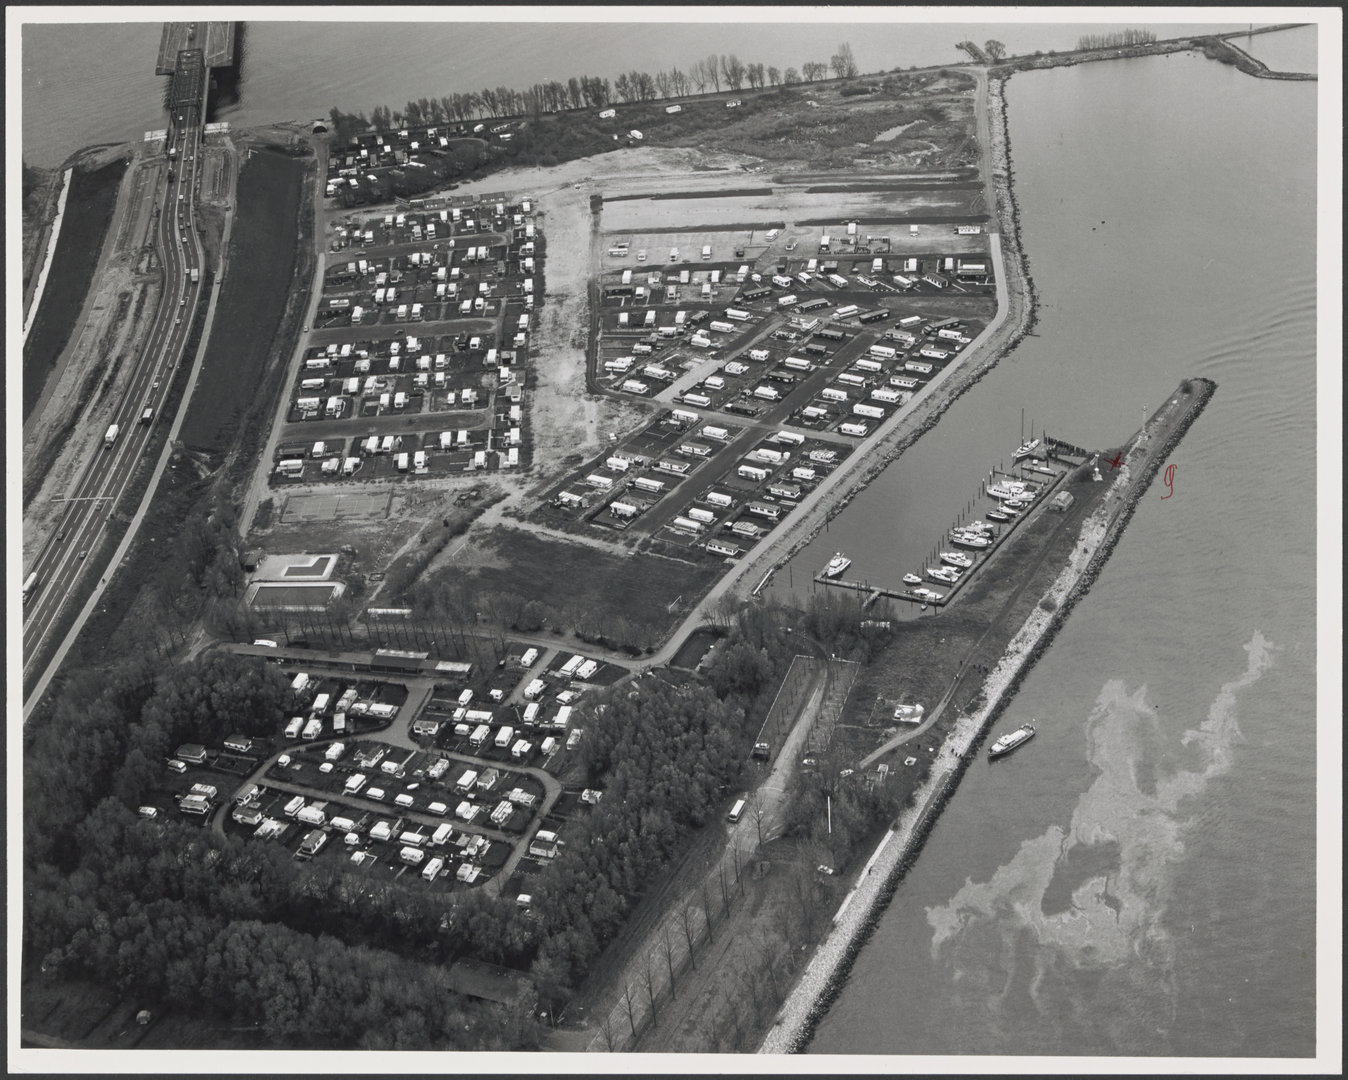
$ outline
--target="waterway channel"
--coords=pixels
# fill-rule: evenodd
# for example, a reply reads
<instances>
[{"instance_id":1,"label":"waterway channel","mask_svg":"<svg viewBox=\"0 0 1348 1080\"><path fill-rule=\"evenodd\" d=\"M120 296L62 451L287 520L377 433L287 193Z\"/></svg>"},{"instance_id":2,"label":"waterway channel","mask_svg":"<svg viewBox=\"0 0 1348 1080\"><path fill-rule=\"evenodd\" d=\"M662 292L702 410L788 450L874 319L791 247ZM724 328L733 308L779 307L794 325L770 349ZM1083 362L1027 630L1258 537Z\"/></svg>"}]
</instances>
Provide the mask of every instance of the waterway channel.
<instances>
[{"instance_id":1,"label":"waterway channel","mask_svg":"<svg viewBox=\"0 0 1348 1080\"><path fill-rule=\"evenodd\" d=\"M835 548L854 556L856 577L895 578L961 508L983 474L1017 444L1021 410L1060 437L1086 446L1118 444L1184 375L1207 375L1219 384L1214 400L1174 454L1171 489L1158 479L1097 582L1021 689L998 731L1036 717L1038 737L1005 761L971 767L816 1033L811 1052L1265 1056L1314 1053L1315 485L1315 84L1257 80L1193 55L1180 54L1015 75L1009 85L1010 131L1024 241L1041 299L1039 331L970 391L777 578L776 596L802 585Z\"/></svg>"}]
</instances>

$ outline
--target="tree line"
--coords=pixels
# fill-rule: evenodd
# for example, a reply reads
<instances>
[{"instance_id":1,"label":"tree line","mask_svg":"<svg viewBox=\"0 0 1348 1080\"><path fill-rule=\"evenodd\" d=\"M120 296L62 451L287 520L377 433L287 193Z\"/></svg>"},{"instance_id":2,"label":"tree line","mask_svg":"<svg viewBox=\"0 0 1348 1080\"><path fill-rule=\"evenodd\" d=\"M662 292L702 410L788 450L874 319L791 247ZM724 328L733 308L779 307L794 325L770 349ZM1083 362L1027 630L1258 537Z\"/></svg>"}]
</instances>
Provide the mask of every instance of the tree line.
<instances>
[{"instance_id":1,"label":"tree line","mask_svg":"<svg viewBox=\"0 0 1348 1080\"><path fill-rule=\"evenodd\" d=\"M827 78L830 70L837 79L854 78L859 72L850 44L843 41L828 61L807 61L797 68L743 62L736 54L712 54L683 68L675 67L653 73L635 70L619 74L614 80L593 75L537 82L524 89L505 86L410 100L401 109L377 105L367 117L364 112L346 113L334 105L329 115L340 140L370 129L382 132L408 127L511 117L539 117L545 113L637 103L748 88L790 87Z\"/></svg>"},{"instance_id":2,"label":"tree line","mask_svg":"<svg viewBox=\"0 0 1348 1080\"><path fill-rule=\"evenodd\" d=\"M1084 50L1126 46L1154 43L1157 39L1156 34L1150 30L1134 28L1128 28L1121 31L1116 31L1104 34L1095 34L1081 35L1078 40L1077 49Z\"/></svg>"}]
</instances>

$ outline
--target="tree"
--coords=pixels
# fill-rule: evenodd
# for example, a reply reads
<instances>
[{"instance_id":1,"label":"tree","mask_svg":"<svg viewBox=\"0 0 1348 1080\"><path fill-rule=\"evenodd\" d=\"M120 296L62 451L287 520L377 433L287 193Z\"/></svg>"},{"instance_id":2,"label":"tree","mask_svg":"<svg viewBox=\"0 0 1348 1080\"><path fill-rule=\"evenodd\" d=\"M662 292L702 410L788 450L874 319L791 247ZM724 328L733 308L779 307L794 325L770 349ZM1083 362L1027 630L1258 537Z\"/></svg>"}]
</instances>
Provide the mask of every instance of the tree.
<instances>
[{"instance_id":1,"label":"tree","mask_svg":"<svg viewBox=\"0 0 1348 1080\"><path fill-rule=\"evenodd\" d=\"M984 50L991 60L997 61L1006 55L1006 47L1002 42L992 39L985 42L984 46Z\"/></svg>"},{"instance_id":2,"label":"tree","mask_svg":"<svg viewBox=\"0 0 1348 1080\"><path fill-rule=\"evenodd\" d=\"M852 78L858 74L858 68L849 43L845 42L839 45L838 50L830 59L830 63L836 78Z\"/></svg>"},{"instance_id":3,"label":"tree","mask_svg":"<svg viewBox=\"0 0 1348 1080\"><path fill-rule=\"evenodd\" d=\"M820 62L808 61L803 64L801 68L805 81L812 83L818 79L824 77L827 73L828 68L826 64Z\"/></svg>"},{"instance_id":4,"label":"tree","mask_svg":"<svg viewBox=\"0 0 1348 1080\"><path fill-rule=\"evenodd\" d=\"M783 74L783 86L790 86L798 85L801 81L801 75L795 67L788 67Z\"/></svg>"},{"instance_id":5,"label":"tree","mask_svg":"<svg viewBox=\"0 0 1348 1080\"><path fill-rule=\"evenodd\" d=\"M735 54L725 54L720 57L720 67L722 75L731 89L738 91L743 84L747 70L744 65Z\"/></svg>"},{"instance_id":6,"label":"tree","mask_svg":"<svg viewBox=\"0 0 1348 1080\"><path fill-rule=\"evenodd\" d=\"M579 79L575 77L569 77L567 84L567 90L571 108L576 109L581 107L583 97L581 83Z\"/></svg>"},{"instance_id":7,"label":"tree","mask_svg":"<svg viewBox=\"0 0 1348 1080\"><path fill-rule=\"evenodd\" d=\"M713 84L715 92L721 91L721 71L720 64L722 59L715 54L713 54L704 61L704 68L707 79Z\"/></svg>"},{"instance_id":8,"label":"tree","mask_svg":"<svg viewBox=\"0 0 1348 1080\"><path fill-rule=\"evenodd\" d=\"M767 69L767 75L770 85L774 87L779 86L782 80L782 73L776 66L769 66Z\"/></svg>"},{"instance_id":9,"label":"tree","mask_svg":"<svg viewBox=\"0 0 1348 1080\"><path fill-rule=\"evenodd\" d=\"M698 60L691 65L689 71L689 77L698 94L704 93L709 82L709 77L706 72L704 61Z\"/></svg>"},{"instance_id":10,"label":"tree","mask_svg":"<svg viewBox=\"0 0 1348 1080\"><path fill-rule=\"evenodd\" d=\"M671 96L672 88L672 81L669 73L663 69L656 72L654 77L656 86L661 97L667 99Z\"/></svg>"}]
</instances>

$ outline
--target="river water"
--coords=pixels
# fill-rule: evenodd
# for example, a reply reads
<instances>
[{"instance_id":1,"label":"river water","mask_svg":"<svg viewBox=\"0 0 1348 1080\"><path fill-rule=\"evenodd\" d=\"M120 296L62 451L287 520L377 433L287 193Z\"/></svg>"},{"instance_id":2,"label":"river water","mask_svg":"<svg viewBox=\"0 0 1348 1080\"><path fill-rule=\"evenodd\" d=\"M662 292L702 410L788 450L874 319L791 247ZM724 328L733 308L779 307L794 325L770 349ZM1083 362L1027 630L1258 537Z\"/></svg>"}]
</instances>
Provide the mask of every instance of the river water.
<instances>
[{"instance_id":1,"label":"river water","mask_svg":"<svg viewBox=\"0 0 1348 1080\"><path fill-rule=\"evenodd\" d=\"M1090 447L1119 444L1185 375L1210 376L1219 389L1173 455L1172 496L1159 476L1098 580L1025 682L998 730L1037 717L1037 739L995 768L980 759L969 770L813 1039L812 1053L1296 1056L1314 1054L1315 901L1315 432L1316 84L1257 80L1190 54L1017 74L1008 85L1010 131L1023 238L1042 303L1037 333L968 393L797 560L796 587L837 546L853 554L873 581L895 568L887 551L917 517L929 538L960 508L981 474L1015 445L1021 407L1062 438Z\"/></svg>"},{"instance_id":2,"label":"river water","mask_svg":"<svg viewBox=\"0 0 1348 1080\"><path fill-rule=\"evenodd\" d=\"M1001 40L1011 55L1073 48L1080 35L1146 25L1162 38L1240 28L1240 24L987 24L975 26L925 23L852 24L829 21L827 9L799 9L791 22L771 22L771 14L714 25L715 8L683 13L693 22L521 23L452 23L385 19L377 22L246 21L237 100L217 103L213 118L240 126L326 116L332 107L366 112L381 104L395 109L410 99L505 85L523 88L537 81L591 74L614 78L622 71L684 68L712 53L735 53L744 61L789 68L811 60L826 62L841 42L849 42L862 72L967 60L955 46L960 40ZM162 103L166 78L153 75L162 23L149 21L101 24L32 24L22 27L23 159L50 168L84 145L140 139L145 130L166 126ZM325 20L341 9L321 9ZM624 19L640 13L627 8Z\"/></svg>"}]
</instances>

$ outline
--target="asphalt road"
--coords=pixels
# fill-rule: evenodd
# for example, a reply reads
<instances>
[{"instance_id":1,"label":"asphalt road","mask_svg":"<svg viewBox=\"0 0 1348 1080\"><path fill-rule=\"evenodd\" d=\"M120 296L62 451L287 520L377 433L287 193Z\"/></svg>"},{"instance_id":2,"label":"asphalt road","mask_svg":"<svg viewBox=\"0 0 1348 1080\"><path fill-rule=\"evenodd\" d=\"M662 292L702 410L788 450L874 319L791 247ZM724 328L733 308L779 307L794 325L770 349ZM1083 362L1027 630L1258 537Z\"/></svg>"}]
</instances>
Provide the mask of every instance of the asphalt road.
<instances>
[{"instance_id":1,"label":"asphalt road","mask_svg":"<svg viewBox=\"0 0 1348 1080\"><path fill-rule=\"evenodd\" d=\"M171 134L177 153L173 179L156 188L160 215L155 227L156 245L162 259L165 285L152 322L146 349L133 359L130 380L112 418L119 431L112 443L97 451L73 489L65 493L66 508L53 535L26 573L37 577L24 602L24 677L53 632L62 608L103 537L108 520L132 478L143 454L157 442L158 424L141 424L142 411L149 406L156 420L168 395L172 371L181 360L203 284L190 282L190 271L204 266L204 255L197 232L192 198L200 165L201 130L195 128Z\"/></svg>"}]
</instances>

